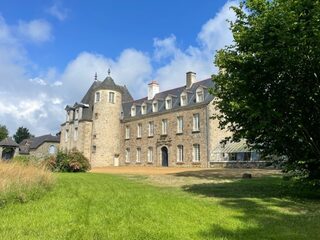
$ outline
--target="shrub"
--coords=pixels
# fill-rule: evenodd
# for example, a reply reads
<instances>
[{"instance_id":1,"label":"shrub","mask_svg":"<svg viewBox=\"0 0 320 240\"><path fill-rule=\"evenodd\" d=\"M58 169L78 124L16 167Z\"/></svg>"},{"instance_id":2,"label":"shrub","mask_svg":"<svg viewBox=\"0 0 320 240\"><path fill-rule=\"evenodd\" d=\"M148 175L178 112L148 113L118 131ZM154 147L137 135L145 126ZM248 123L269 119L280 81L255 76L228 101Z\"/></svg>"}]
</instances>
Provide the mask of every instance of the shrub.
<instances>
[{"instance_id":1,"label":"shrub","mask_svg":"<svg viewBox=\"0 0 320 240\"><path fill-rule=\"evenodd\" d=\"M43 168L40 168L35 166L17 163L18 162L6 163L0 163L0 207L10 202L25 202L39 197L49 189L53 185L54 181L52 174L48 171Z\"/></svg>"},{"instance_id":2,"label":"shrub","mask_svg":"<svg viewBox=\"0 0 320 240\"><path fill-rule=\"evenodd\" d=\"M75 149L68 153L67 153L60 151L57 154L57 156L51 156L49 157L44 161L47 168L53 171L62 172L84 172L90 169L90 164L88 159L80 152Z\"/></svg>"}]
</instances>

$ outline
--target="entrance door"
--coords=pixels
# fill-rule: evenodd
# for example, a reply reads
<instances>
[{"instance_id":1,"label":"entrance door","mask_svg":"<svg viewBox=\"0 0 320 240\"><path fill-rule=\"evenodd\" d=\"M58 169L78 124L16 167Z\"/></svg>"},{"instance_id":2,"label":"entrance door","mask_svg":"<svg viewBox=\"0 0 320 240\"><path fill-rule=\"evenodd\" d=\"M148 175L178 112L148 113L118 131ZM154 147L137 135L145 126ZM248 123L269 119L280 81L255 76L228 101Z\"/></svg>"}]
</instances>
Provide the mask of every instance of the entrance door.
<instances>
[{"instance_id":1,"label":"entrance door","mask_svg":"<svg viewBox=\"0 0 320 240\"><path fill-rule=\"evenodd\" d=\"M162 158L162 166L164 167L168 167L168 151L167 147L163 147L161 148Z\"/></svg>"},{"instance_id":2,"label":"entrance door","mask_svg":"<svg viewBox=\"0 0 320 240\"><path fill-rule=\"evenodd\" d=\"M114 156L114 166L119 166L119 156Z\"/></svg>"}]
</instances>

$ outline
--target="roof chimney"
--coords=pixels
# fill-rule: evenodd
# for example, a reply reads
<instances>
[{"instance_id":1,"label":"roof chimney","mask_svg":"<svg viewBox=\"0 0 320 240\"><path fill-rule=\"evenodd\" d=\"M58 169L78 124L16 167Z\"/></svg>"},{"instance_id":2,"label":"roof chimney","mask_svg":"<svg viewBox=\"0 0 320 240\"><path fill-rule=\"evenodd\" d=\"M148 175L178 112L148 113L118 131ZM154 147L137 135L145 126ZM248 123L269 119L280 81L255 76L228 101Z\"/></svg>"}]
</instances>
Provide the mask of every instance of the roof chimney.
<instances>
[{"instance_id":1,"label":"roof chimney","mask_svg":"<svg viewBox=\"0 0 320 240\"><path fill-rule=\"evenodd\" d=\"M196 81L196 73L189 71L191 72L187 72L186 75L186 88L191 88L193 83L197 82Z\"/></svg>"},{"instance_id":2,"label":"roof chimney","mask_svg":"<svg viewBox=\"0 0 320 240\"><path fill-rule=\"evenodd\" d=\"M159 93L159 83L158 85L157 81L154 80L148 84L148 100L149 100L153 99L156 94Z\"/></svg>"}]
</instances>

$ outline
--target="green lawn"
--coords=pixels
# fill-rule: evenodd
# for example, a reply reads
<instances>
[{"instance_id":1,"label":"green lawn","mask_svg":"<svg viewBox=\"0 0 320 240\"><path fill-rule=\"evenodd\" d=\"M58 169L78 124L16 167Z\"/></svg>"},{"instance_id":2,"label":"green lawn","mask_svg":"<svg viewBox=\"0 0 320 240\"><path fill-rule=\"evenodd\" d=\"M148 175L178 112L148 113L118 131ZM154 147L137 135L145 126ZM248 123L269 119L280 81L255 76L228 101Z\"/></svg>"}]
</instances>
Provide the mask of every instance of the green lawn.
<instances>
[{"instance_id":1,"label":"green lawn","mask_svg":"<svg viewBox=\"0 0 320 240\"><path fill-rule=\"evenodd\" d=\"M8 205L0 210L0 238L5 240L32 239L147 239L256 239L320 239L320 193L299 188L293 187L291 181L284 181L279 177L267 177L244 180L237 179L232 182L195 184L181 188L175 187L160 187L147 184L144 178L137 178L129 179L124 176L116 176L104 174L87 174L57 174L57 183L53 190L41 198L24 204L17 203Z\"/></svg>"}]
</instances>

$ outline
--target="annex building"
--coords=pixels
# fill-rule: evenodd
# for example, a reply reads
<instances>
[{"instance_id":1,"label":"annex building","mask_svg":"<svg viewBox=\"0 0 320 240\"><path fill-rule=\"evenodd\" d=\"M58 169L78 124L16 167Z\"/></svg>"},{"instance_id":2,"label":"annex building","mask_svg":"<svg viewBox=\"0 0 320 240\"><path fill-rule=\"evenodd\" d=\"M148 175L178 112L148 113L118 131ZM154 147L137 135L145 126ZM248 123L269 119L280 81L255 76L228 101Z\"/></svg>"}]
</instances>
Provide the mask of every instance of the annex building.
<instances>
[{"instance_id":1,"label":"annex building","mask_svg":"<svg viewBox=\"0 0 320 240\"><path fill-rule=\"evenodd\" d=\"M90 160L92 167L128 165L156 166L209 167L215 164L242 161L252 162L258 160L259 156L247 148L244 142L221 145L220 141L231 134L218 128L218 121L211 118L216 109L213 103L214 96L210 95L209 90L214 84L211 78L199 81L196 80L196 73L190 72L186 73L185 85L177 88L161 92L158 82L154 81L148 84L148 90L146 98L134 100L126 86L117 85L111 77L110 74L102 81L95 80L81 101L71 106L66 106L66 120L61 126L60 148L67 151L75 148L82 152Z\"/></svg>"}]
</instances>

